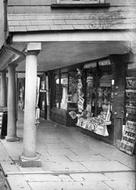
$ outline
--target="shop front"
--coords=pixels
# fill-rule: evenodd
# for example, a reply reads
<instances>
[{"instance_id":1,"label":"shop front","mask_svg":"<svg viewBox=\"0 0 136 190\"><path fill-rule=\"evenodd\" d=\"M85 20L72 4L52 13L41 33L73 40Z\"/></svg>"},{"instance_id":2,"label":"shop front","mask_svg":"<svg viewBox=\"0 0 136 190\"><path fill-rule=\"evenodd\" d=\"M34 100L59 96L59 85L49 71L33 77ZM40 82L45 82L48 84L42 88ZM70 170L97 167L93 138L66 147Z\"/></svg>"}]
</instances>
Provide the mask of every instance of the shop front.
<instances>
[{"instance_id":1,"label":"shop front","mask_svg":"<svg viewBox=\"0 0 136 190\"><path fill-rule=\"evenodd\" d=\"M50 95L50 116L52 120L58 123L68 126L74 126L79 127L81 131L94 137L114 145L118 146L121 140L122 136L122 129L125 123L125 104L126 106L125 98L125 88L126 84L125 80L127 72L128 58L128 53L123 55L110 55L110 56L92 61L74 65L65 68L54 70L48 72L49 77Z\"/></svg>"}]
</instances>

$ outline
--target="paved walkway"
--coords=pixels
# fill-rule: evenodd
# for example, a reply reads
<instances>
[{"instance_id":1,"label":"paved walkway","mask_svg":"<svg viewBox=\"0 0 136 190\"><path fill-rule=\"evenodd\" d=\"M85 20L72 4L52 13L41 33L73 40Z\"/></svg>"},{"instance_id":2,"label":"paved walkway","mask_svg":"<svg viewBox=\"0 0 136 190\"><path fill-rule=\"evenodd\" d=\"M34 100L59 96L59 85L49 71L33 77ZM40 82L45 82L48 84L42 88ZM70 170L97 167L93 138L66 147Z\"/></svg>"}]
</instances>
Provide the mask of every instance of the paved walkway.
<instances>
[{"instance_id":1,"label":"paved walkway","mask_svg":"<svg viewBox=\"0 0 136 190\"><path fill-rule=\"evenodd\" d=\"M19 115L18 130L18 135L22 139L18 142L8 142L5 140L1 140L0 147L0 161L3 168L7 176L8 181L12 189L13 190L23 190L21 189L30 190L98 190L135 190L135 160L134 156L130 156L116 149L115 147L90 137L82 133L76 128L71 128L59 125L55 123L47 121L41 120L40 126L38 127L37 134L37 150L41 155L42 167L38 168L24 168L20 167L18 160L19 156L22 152L22 142L23 122L22 115Z\"/></svg>"},{"instance_id":2,"label":"paved walkway","mask_svg":"<svg viewBox=\"0 0 136 190\"><path fill-rule=\"evenodd\" d=\"M7 178L3 170L1 164L0 167L0 190L11 190L7 180Z\"/></svg>"}]
</instances>

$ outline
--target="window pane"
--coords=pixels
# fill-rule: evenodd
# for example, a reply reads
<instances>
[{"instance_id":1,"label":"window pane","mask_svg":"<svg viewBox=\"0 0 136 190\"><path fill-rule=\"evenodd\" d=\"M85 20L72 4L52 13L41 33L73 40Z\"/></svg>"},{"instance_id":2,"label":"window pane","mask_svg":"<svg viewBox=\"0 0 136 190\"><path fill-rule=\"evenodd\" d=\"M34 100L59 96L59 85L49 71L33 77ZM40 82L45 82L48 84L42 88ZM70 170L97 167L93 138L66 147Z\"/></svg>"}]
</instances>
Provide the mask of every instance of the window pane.
<instances>
[{"instance_id":1,"label":"window pane","mask_svg":"<svg viewBox=\"0 0 136 190\"><path fill-rule=\"evenodd\" d=\"M57 74L56 73L55 80L55 92L56 90L55 94L56 92L55 97L55 104L57 108L59 108L59 104L61 96L60 98L61 94L61 92L59 83L60 83L59 75Z\"/></svg>"},{"instance_id":2,"label":"window pane","mask_svg":"<svg viewBox=\"0 0 136 190\"><path fill-rule=\"evenodd\" d=\"M96 93L94 85L94 77L92 75L88 74L87 77L87 82L86 80L87 85L86 94L86 101L87 107L86 108L89 113L93 113L94 115L95 103Z\"/></svg>"},{"instance_id":3,"label":"window pane","mask_svg":"<svg viewBox=\"0 0 136 190\"><path fill-rule=\"evenodd\" d=\"M61 78L60 82L61 88L61 95L60 104L60 108L63 109L67 110L67 104L68 90L68 74L61 74Z\"/></svg>"},{"instance_id":4,"label":"window pane","mask_svg":"<svg viewBox=\"0 0 136 190\"><path fill-rule=\"evenodd\" d=\"M70 73L69 78L69 102L72 103L77 103L78 101L77 85L78 83L77 76L76 78L77 73L73 71L73 72Z\"/></svg>"},{"instance_id":5,"label":"window pane","mask_svg":"<svg viewBox=\"0 0 136 190\"><path fill-rule=\"evenodd\" d=\"M99 0L59 0L59 3L63 3L62 4L64 3L67 4L71 3L72 4L76 4L83 3L84 5L84 3L88 4L92 4L99 3Z\"/></svg>"},{"instance_id":6,"label":"window pane","mask_svg":"<svg viewBox=\"0 0 136 190\"><path fill-rule=\"evenodd\" d=\"M68 89L68 75L66 72L65 74L61 73L60 74L56 74L55 77L55 88L56 86L55 91L56 91L55 94L55 106L58 108L67 110L67 101L68 91L67 93Z\"/></svg>"}]
</instances>

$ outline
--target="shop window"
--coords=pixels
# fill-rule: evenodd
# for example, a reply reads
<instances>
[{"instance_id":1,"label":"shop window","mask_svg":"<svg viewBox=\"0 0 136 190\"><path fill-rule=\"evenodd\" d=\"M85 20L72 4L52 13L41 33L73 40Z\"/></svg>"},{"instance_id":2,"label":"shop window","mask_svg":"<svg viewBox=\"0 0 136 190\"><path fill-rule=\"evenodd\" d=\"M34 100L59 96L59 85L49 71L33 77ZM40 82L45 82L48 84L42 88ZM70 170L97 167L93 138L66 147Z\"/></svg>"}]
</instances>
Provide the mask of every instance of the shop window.
<instances>
[{"instance_id":1,"label":"shop window","mask_svg":"<svg viewBox=\"0 0 136 190\"><path fill-rule=\"evenodd\" d=\"M99 115L103 109L103 107L105 107L109 105L111 105L112 86L112 80L111 69L106 62L107 65L106 66L102 65L99 64L99 67L92 69L90 73L90 70L87 71L86 82L87 85L86 90L86 105L87 109L91 109L90 110L94 117L95 116Z\"/></svg>"},{"instance_id":2,"label":"shop window","mask_svg":"<svg viewBox=\"0 0 136 190\"><path fill-rule=\"evenodd\" d=\"M46 107L47 109L46 96L47 91L46 87L47 89L46 84L46 77L45 73L39 77L40 89L39 97L37 101L38 101L38 106L40 109L40 117L44 118L45 120L46 118ZM38 80L37 81L38 83ZM38 88L38 85L37 86Z\"/></svg>"},{"instance_id":3,"label":"shop window","mask_svg":"<svg viewBox=\"0 0 136 190\"><path fill-rule=\"evenodd\" d=\"M21 110L25 109L24 108L24 103L25 99L24 101L25 95L25 79L23 78L18 78L18 87L17 85L18 91L18 108Z\"/></svg>"},{"instance_id":4,"label":"shop window","mask_svg":"<svg viewBox=\"0 0 136 190\"><path fill-rule=\"evenodd\" d=\"M105 60L101 62L93 63L89 64L89 67L85 66L81 69L77 69L77 72L74 86L78 96L77 101L77 111L73 111L75 110L69 112L70 115L73 119L77 117L77 121L76 125L78 126L94 132L95 133L104 136L108 136L109 134L107 128L107 126L111 125L111 121L112 101L112 71L111 64L109 60ZM69 82L70 84L70 79Z\"/></svg>"},{"instance_id":5,"label":"shop window","mask_svg":"<svg viewBox=\"0 0 136 190\"><path fill-rule=\"evenodd\" d=\"M102 2L103 4L104 2L104 0L103 1L101 0L102 1L96 0L57 0L57 3L69 3L73 4L80 3L89 3L93 4Z\"/></svg>"},{"instance_id":6,"label":"shop window","mask_svg":"<svg viewBox=\"0 0 136 190\"><path fill-rule=\"evenodd\" d=\"M56 74L55 79L55 93L56 91L55 96L55 105L58 109L60 107L60 103L61 93L62 93L60 87L60 81L59 76L60 75Z\"/></svg>"},{"instance_id":7,"label":"shop window","mask_svg":"<svg viewBox=\"0 0 136 190\"><path fill-rule=\"evenodd\" d=\"M67 73L65 74L64 74L60 72L59 73L55 75L55 92L56 90L55 99L55 104L56 108L64 109L67 110L67 106L68 90L68 77Z\"/></svg>"},{"instance_id":8,"label":"shop window","mask_svg":"<svg viewBox=\"0 0 136 190\"><path fill-rule=\"evenodd\" d=\"M76 75L77 74L76 71L72 71L74 72L70 72L69 75L69 82L68 97L68 102L70 103L77 104L78 100L77 87L77 83L78 83Z\"/></svg>"},{"instance_id":9,"label":"shop window","mask_svg":"<svg viewBox=\"0 0 136 190\"><path fill-rule=\"evenodd\" d=\"M62 94L60 104L60 108L63 109L67 110L67 105L68 91L68 75L66 74L61 74L61 81L60 79L61 89L62 93L60 94Z\"/></svg>"}]
</instances>

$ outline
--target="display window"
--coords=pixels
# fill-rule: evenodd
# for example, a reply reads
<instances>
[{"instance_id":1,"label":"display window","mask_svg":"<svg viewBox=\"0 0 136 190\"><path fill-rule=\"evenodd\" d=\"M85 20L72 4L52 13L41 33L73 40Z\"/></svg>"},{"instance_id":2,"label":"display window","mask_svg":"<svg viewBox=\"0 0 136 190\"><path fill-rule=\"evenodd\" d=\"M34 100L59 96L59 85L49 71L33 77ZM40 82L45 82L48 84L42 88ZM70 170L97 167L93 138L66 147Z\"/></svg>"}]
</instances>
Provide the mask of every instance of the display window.
<instances>
[{"instance_id":1,"label":"display window","mask_svg":"<svg viewBox=\"0 0 136 190\"><path fill-rule=\"evenodd\" d=\"M122 126L125 125L125 109L128 113L130 110L135 112L135 88L135 79L131 78L127 79L127 83L125 84L125 80L127 69L127 65L126 58L122 55L110 55L109 57L96 60L90 62L82 63L70 66L62 69L51 71L49 72L50 80L50 114L52 120L67 126L74 126L79 127L80 130L88 134L106 142L114 144L118 146L122 137ZM135 120L134 119L132 112L127 118ZM129 87L125 93L126 84Z\"/></svg>"},{"instance_id":2,"label":"display window","mask_svg":"<svg viewBox=\"0 0 136 190\"><path fill-rule=\"evenodd\" d=\"M25 79L23 78L18 78L18 87L17 85L18 91L18 107L20 110L24 110L24 105L25 99L24 101L25 93Z\"/></svg>"},{"instance_id":3,"label":"display window","mask_svg":"<svg viewBox=\"0 0 136 190\"><path fill-rule=\"evenodd\" d=\"M55 78L55 95L54 104L57 109L66 110L68 114L74 121L75 125L86 129L100 135L106 136L110 135L108 133L107 126L111 125L112 100L112 68L109 60L98 62L94 64L93 63L86 67L81 66L71 69L65 73L60 70L55 71L54 80Z\"/></svg>"},{"instance_id":4,"label":"display window","mask_svg":"<svg viewBox=\"0 0 136 190\"><path fill-rule=\"evenodd\" d=\"M46 74L44 73L38 77L37 78L37 107L40 108L40 117L46 119L46 111L47 107L46 98L47 89L46 84Z\"/></svg>"},{"instance_id":5,"label":"display window","mask_svg":"<svg viewBox=\"0 0 136 190\"><path fill-rule=\"evenodd\" d=\"M69 81L68 96L68 102L70 103L77 104L78 98L77 90L77 86L78 82L77 84L78 81L76 75L76 71L72 71L70 72L69 73Z\"/></svg>"},{"instance_id":6,"label":"display window","mask_svg":"<svg viewBox=\"0 0 136 190\"><path fill-rule=\"evenodd\" d=\"M97 65L97 68L89 69L86 72L86 106L88 110L89 108L93 116L97 116L103 109L104 106L111 105L112 86L112 81L111 66L102 67L104 66L98 67Z\"/></svg>"},{"instance_id":7,"label":"display window","mask_svg":"<svg viewBox=\"0 0 136 190\"><path fill-rule=\"evenodd\" d=\"M62 91L60 87L61 87L60 82L60 78L58 73L56 74L55 75L55 107L60 108L60 100L62 95Z\"/></svg>"},{"instance_id":8,"label":"display window","mask_svg":"<svg viewBox=\"0 0 136 190\"><path fill-rule=\"evenodd\" d=\"M59 70L59 72L55 74L55 104L56 108L67 110L67 106L68 92L68 74L66 73L61 73Z\"/></svg>"},{"instance_id":9,"label":"display window","mask_svg":"<svg viewBox=\"0 0 136 190\"><path fill-rule=\"evenodd\" d=\"M82 84L84 79L86 83L84 83L86 87L83 96L79 95L78 96L78 103L82 102L81 110L79 109L78 108L77 118L78 116L77 125L78 126L88 130L92 131L97 134L104 136L108 136L109 134L107 128L107 126L111 125L111 121L112 101L112 70L111 66L108 61L108 64L104 65L99 65L99 63L94 64L93 68L91 67L83 70L81 76ZM82 91L83 87L82 88L81 86L80 91ZM85 79L82 75L86 76ZM80 98L82 98L82 101L80 101Z\"/></svg>"}]
</instances>

